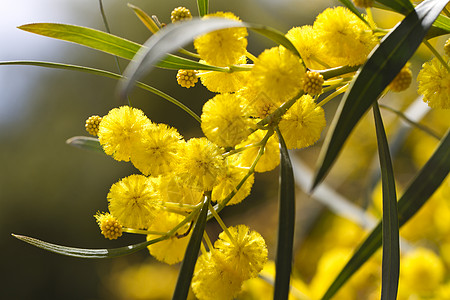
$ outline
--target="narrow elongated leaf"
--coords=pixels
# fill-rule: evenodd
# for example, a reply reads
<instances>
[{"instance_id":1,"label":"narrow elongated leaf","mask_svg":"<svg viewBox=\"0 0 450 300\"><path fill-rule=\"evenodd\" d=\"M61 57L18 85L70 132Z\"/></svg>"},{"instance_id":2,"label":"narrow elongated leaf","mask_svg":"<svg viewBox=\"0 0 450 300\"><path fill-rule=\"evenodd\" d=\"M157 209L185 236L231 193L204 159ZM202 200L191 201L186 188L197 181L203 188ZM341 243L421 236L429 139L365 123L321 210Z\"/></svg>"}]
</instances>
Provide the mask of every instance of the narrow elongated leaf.
<instances>
[{"instance_id":1,"label":"narrow elongated leaf","mask_svg":"<svg viewBox=\"0 0 450 300\"><path fill-rule=\"evenodd\" d=\"M141 45L119 37L97 30L80 26L64 24L48 23L36 23L32 24L28 24L17 27L22 30L41 35L53 38L72 42L92 48L127 59L132 59L135 54L141 47Z\"/></svg>"},{"instance_id":2,"label":"narrow elongated leaf","mask_svg":"<svg viewBox=\"0 0 450 300\"><path fill-rule=\"evenodd\" d=\"M140 8L129 3L126 5L132 9L144 25L154 34L158 31L159 31L159 28L151 17L147 14L141 9Z\"/></svg>"},{"instance_id":3,"label":"narrow elongated leaf","mask_svg":"<svg viewBox=\"0 0 450 300\"><path fill-rule=\"evenodd\" d=\"M348 0L339 0L341 3L351 11L359 18L365 23L368 25L369 25L368 21L362 17L361 13L358 10L355 6L352 1Z\"/></svg>"},{"instance_id":4,"label":"narrow elongated leaf","mask_svg":"<svg viewBox=\"0 0 450 300\"><path fill-rule=\"evenodd\" d=\"M278 238L277 244L276 265L276 271L274 291L274 299L288 299L293 256L293 245L295 221L295 184L293 171L287 148L283 138L279 130L276 130L280 144L280 156L281 160L280 167L280 186Z\"/></svg>"},{"instance_id":5,"label":"narrow elongated leaf","mask_svg":"<svg viewBox=\"0 0 450 300\"><path fill-rule=\"evenodd\" d=\"M429 31L426 36L428 39L439 36L443 35L448 34L450 33L450 18L441 14L440 14Z\"/></svg>"},{"instance_id":6,"label":"narrow elongated leaf","mask_svg":"<svg viewBox=\"0 0 450 300\"><path fill-rule=\"evenodd\" d=\"M73 25L49 23L36 23L19 26L19 29L41 35L74 43L120 57L130 60L135 56L137 52L142 46L139 44L108 33L89 28ZM201 70L224 71L224 68L213 66L198 62L174 55L170 54L163 60L158 63L157 67L171 69L190 69Z\"/></svg>"},{"instance_id":7,"label":"narrow elongated leaf","mask_svg":"<svg viewBox=\"0 0 450 300\"><path fill-rule=\"evenodd\" d=\"M143 249L150 245L159 241L159 239L157 239L123 247L110 249L88 249L68 247L50 243L43 241L30 237L19 235L11 234L16 238L32 245L48 251L67 256L83 258L112 258L126 255L131 254L138 251Z\"/></svg>"},{"instance_id":8,"label":"narrow elongated leaf","mask_svg":"<svg viewBox=\"0 0 450 300\"><path fill-rule=\"evenodd\" d=\"M209 0L197 0L197 3L199 14L202 17L207 14L208 14L209 8Z\"/></svg>"},{"instance_id":9,"label":"narrow elongated leaf","mask_svg":"<svg viewBox=\"0 0 450 300\"><path fill-rule=\"evenodd\" d=\"M408 0L375 0L378 2L392 9L397 12L405 15L414 10L414 7L412 3Z\"/></svg>"},{"instance_id":10,"label":"narrow elongated leaf","mask_svg":"<svg viewBox=\"0 0 450 300\"><path fill-rule=\"evenodd\" d=\"M196 222L193 230L192 235L189 241L181 267L174 293L172 299L175 300L185 299L187 298L191 282L201 243L207 220L208 209L211 199L211 193L206 193L204 202L198 218Z\"/></svg>"},{"instance_id":11,"label":"narrow elongated leaf","mask_svg":"<svg viewBox=\"0 0 450 300\"><path fill-rule=\"evenodd\" d=\"M300 57L300 55L294 45L280 32L265 26L246 23L224 18L211 18L205 19L193 18L192 20L170 24L165 27L146 41L143 48L138 52L133 60L128 66L124 73L126 80L124 80L119 88L121 96L124 98L126 94L130 91L134 82L150 71L156 64L171 52L179 49L199 35L205 34L212 31L228 28L237 27L246 27L266 36L290 50Z\"/></svg>"},{"instance_id":12,"label":"narrow elongated leaf","mask_svg":"<svg viewBox=\"0 0 450 300\"><path fill-rule=\"evenodd\" d=\"M432 156L412 181L398 202L398 217L399 227L403 226L406 222L412 218L441 184L448 174L450 169L450 129L446 134L435 151ZM343 284L363 265L382 244L382 226L380 222L372 231L363 243L359 247L328 289L322 299L331 299Z\"/></svg>"},{"instance_id":13,"label":"narrow elongated leaf","mask_svg":"<svg viewBox=\"0 0 450 300\"><path fill-rule=\"evenodd\" d=\"M399 240L399 229L398 220L397 201L394 175L393 170L388 143L378 104L375 102L373 106L373 110L375 122L382 181L382 205L383 209L382 220L382 243L383 247L382 266L382 279L381 300L396 299L398 287L400 259Z\"/></svg>"},{"instance_id":14,"label":"narrow elongated leaf","mask_svg":"<svg viewBox=\"0 0 450 300\"><path fill-rule=\"evenodd\" d=\"M76 136L71 138L66 141L67 144L78 148L97 152L102 153L104 153L103 149L99 142L98 138L82 136Z\"/></svg>"},{"instance_id":15,"label":"narrow elongated leaf","mask_svg":"<svg viewBox=\"0 0 450 300\"><path fill-rule=\"evenodd\" d=\"M121 75L107 71L88 67L75 65L55 63L53 62L31 61L9 61L1 62L0 60L0 65L25 65L45 67L50 68L70 70L79 71L101 76L116 79L120 79L124 77ZM196 121L201 122L200 117L188 107L176 99L161 91L153 87L148 85L141 82L137 82L137 86L152 93L161 97L177 106L186 112L193 117Z\"/></svg>"},{"instance_id":16,"label":"narrow elongated leaf","mask_svg":"<svg viewBox=\"0 0 450 300\"><path fill-rule=\"evenodd\" d=\"M414 53L434 21L444 6L446 1L434 0L426 0L416 7L416 10L412 12L387 35L383 39L380 45L374 50L353 81L341 102L328 132L318 160L315 177L312 188L313 189L323 180L337 157L347 138L362 116L379 96Z\"/></svg>"}]
</instances>

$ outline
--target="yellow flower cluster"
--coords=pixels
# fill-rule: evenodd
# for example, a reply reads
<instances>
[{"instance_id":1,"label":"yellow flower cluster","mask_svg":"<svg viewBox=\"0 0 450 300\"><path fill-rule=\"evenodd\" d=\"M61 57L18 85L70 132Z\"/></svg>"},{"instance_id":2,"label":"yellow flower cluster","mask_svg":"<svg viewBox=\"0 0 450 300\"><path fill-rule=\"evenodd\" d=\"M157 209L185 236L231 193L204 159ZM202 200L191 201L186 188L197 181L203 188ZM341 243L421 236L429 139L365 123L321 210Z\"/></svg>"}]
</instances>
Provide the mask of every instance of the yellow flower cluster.
<instances>
[{"instance_id":1,"label":"yellow flower cluster","mask_svg":"<svg viewBox=\"0 0 450 300\"><path fill-rule=\"evenodd\" d=\"M180 21L192 19L192 16L190 10L185 7L180 6L180 7L175 8L171 13L171 19L172 23L174 23Z\"/></svg>"},{"instance_id":2,"label":"yellow flower cluster","mask_svg":"<svg viewBox=\"0 0 450 300\"><path fill-rule=\"evenodd\" d=\"M214 248L200 256L196 265L192 282L192 289L199 300L224 300L233 299L240 292L243 281L256 277L263 268L267 260L268 251L264 240L260 234L254 231L250 231L248 227L244 225L228 228L228 232L223 232L219 235L219 239L215 242Z\"/></svg>"}]
</instances>

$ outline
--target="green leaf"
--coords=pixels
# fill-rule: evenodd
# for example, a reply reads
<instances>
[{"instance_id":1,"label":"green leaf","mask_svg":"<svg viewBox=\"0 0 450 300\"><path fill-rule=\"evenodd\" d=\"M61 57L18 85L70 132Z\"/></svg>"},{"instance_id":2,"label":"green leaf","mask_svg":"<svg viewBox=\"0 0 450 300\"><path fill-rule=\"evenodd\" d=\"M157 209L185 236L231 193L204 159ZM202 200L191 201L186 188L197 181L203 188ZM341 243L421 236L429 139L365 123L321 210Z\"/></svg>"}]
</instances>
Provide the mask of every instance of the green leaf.
<instances>
[{"instance_id":1,"label":"green leaf","mask_svg":"<svg viewBox=\"0 0 450 300\"><path fill-rule=\"evenodd\" d=\"M405 15L414 10L414 7L412 3L408 0L378 0L376 1L388 7L397 12Z\"/></svg>"},{"instance_id":2,"label":"green leaf","mask_svg":"<svg viewBox=\"0 0 450 300\"><path fill-rule=\"evenodd\" d=\"M290 280L293 258L293 245L295 222L295 184L292 166L287 148L283 138L279 130L276 129L277 134L280 144L280 155L281 159L280 174L279 219L276 261L276 271L274 291L274 295L273 299L288 299L289 293Z\"/></svg>"},{"instance_id":3,"label":"green leaf","mask_svg":"<svg viewBox=\"0 0 450 300\"><path fill-rule=\"evenodd\" d=\"M120 79L124 77L121 75L107 71L93 68L75 65L55 63L53 62L31 61L7 61L1 62L0 60L0 65L27 65L36 66L59 69L78 71L115 79ZM182 103L176 99L153 87L143 83L137 82L137 86L152 93L161 97L177 106L186 112L193 117L196 121L201 122L200 117L194 112Z\"/></svg>"},{"instance_id":4,"label":"green leaf","mask_svg":"<svg viewBox=\"0 0 450 300\"><path fill-rule=\"evenodd\" d=\"M162 239L160 238L136 244L118 248L108 249L88 249L68 247L50 243L43 241L30 237L19 235L11 234L16 238L32 245L48 251L67 256L83 258L112 258L126 255L131 254L138 251L143 249L152 244L157 242Z\"/></svg>"},{"instance_id":5,"label":"green leaf","mask_svg":"<svg viewBox=\"0 0 450 300\"><path fill-rule=\"evenodd\" d=\"M207 220L208 209L211 199L211 192L205 194L205 199L198 218L196 222L193 230L192 235L189 241L181 267L174 293L172 299L175 300L186 299L189 291L190 285L198 256L198 254L203 236Z\"/></svg>"},{"instance_id":6,"label":"green leaf","mask_svg":"<svg viewBox=\"0 0 450 300\"><path fill-rule=\"evenodd\" d=\"M228 28L237 27L246 27L266 36L290 50L300 57L300 56L294 45L280 32L265 26L250 24L224 18L211 18L205 19L193 18L192 20L169 24L159 31L158 34L151 37L145 42L144 47L140 50L124 72L126 80L121 84L120 89L121 96L124 97L131 89L133 83L151 70L157 63L171 52L179 49L199 35L205 34L212 31Z\"/></svg>"},{"instance_id":7,"label":"green leaf","mask_svg":"<svg viewBox=\"0 0 450 300\"><path fill-rule=\"evenodd\" d=\"M450 33L450 18L441 14L440 14L429 31L426 37L426 38L431 39L431 38L443 35Z\"/></svg>"},{"instance_id":8,"label":"green leaf","mask_svg":"<svg viewBox=\"0 0 450 300\"><path fill-rule=\"evenodd\" d=\"M380 44L372 53L351 84L339 106L326 137L319 156L315 177L311 191L315 188L325 177L337 157L347 138L362 116L390 83L419 46L426 33L445 5L445 1L435 0L426 0L416 7L416 10L411 13L387 35L383 39Z\"/></svg>"},{"instance_id":9,"label":"green leaf","mask_svg":"<svg viewBox=\"0 0 450 300\"><path fill-rule=\"evenodd\" d=\"M67 140L66 143L70 145L78 148L92 151L97 152L104 154L103 148L102 147L99 142L98 138L82 136L76 136Z\"/></svg>"},{"instance_id":10,"label":"green leaf","mask_svg":"<svg viewBox=\"0 0 450 300\"><path fill-rule=\"evenodd\" d=\"M132 9L144 25L154 34L159 31L159 28L151 17L141 9L140 8L129 3L126 5Z\"/></svg>"},{"instance_id":11,"label":"green leaf","mask_svg":"<svg viewBox=\"0 0 450 300\"><path fill-rule=\"evenodd\" d=\"M203 17L204 15L208 14L209 8L209 0L197 0L197 4L199 13L199 16Z\"/></svg>"},{"instance_id":12,"label":"green leaf","mask_svg":"<svg viewBox=\"0 0 450 300\"><path fill-rule=\"evenodd\" d=\"M128 59L132 59L135 54L141 47L141 45L119 37L94 29L73 25L49 23L36 23L32 24L28 24L18 27L19 29L33 33L53 38L72 42L92 48L111 54Z\"/></svg>"},{"instance_id":13,"label":"green leaf","mask_svg":"<svg viewBox=\"0 0 450 300\"><path fill-rule=\"evenodd\" d=\"M446 134L435 151L432 156L412 181L398 202L398 217L399 227L403 226L406 222L412 218L426 202L441 184L448 174L450 170L450 129ZM349 278L361 267L382 244L382 226L380 222L372 231L363 243L359 247L328 289L322 299L330 299Z\"/></svg>"},{"instance_id":14,"label":"green leaf","mask_svg":"<svg viewBox=\"0 0 450 300\"><path fill-rule=\"evenodd\" d=\"M382 201L383 205L382 226L382 243L383 247L382 266L382 277L381 300L397 299L400 261L399 238L398 212L397 210L397 200L394 175L388 143L380 111L376 101L373 106L373 110L375 122L382 181Z\"/></svg>"},{"instance_id":15,"label":"green leaf","mask_svg":"<svg viewBox=\"0 0 450 300\"><path fill-rule=\"evenodd\" d=\"M367 20L363 18L361 14L355 6L352 1L348 0L339 0L340 2L352 12L366 24L370 27L370 26Z\"/></svg>"},{"instance_id":16,"label":"green leaf","mask_svg":"<svg viewBox=\"0 0 450 300\"><path fill-rule=\"evenodd\" d=\"M141 45L108 33L89 28L73 25L49 23L36 23L19 26L18 28L29 32L53 38L75 43L84 46L110 54L131 60L142 46ZM156 66L168 69L190 69L201 70L224 71L224 68L212 66L170 54Z\"/></svg>"}]
</instances>

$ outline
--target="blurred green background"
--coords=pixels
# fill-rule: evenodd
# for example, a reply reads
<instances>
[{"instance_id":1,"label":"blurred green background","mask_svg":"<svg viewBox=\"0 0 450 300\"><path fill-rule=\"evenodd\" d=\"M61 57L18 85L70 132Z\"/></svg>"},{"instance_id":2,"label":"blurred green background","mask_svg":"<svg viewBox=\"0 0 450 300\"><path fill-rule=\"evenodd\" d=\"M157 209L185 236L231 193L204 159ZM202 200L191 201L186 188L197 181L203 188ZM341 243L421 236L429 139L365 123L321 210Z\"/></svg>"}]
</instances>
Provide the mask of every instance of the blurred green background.
<instances>
[{"instance_id":1,"label":"blurred green background","mask_svg":"<svg viewBox=\"0 0 450 300\"><path fill-rule=\"evenodd\" d=\"M88 74L26 66L0 66L0 191L1 299L115 299L116 295L111 289L108 275L114 265L147 260L149 256L146 251L116 260L85 260L61 256L38 249L13 238L10 233L21 234L64 245L88 248L112 248L142 241L142 237L128 235L115 242L103 239L92 215L107 208L106 195L112 183L136 171L130 164L117 162L108 157L70 147L64 143L69 137L86 134L83 121L93 114L103 115L118 104L115 94L117 81ZM36 22L56 22L74 24L104 30L98 1L22 0L2 0L0 11L0 61L17 60L41 60L83 65L118 72L113 57L80 46L26 33L15 28L19 25ZM231 1L210 1L210 11L233 11L245 21L265 24L285 32L292 27L311 23L316 15L334 1L270 0L235 0ZM198 125L178 108L151 94L136 90L130 95L134 105L143 109L154 122L164 122L176 127L187 137L201 135ZM103 0L112 33L143 44L150 34L129 8L126 1ZM176 85L175 71L155 70L146 78L147 82L180 100L199 113L202 105L211 95L201 85L188 91ZM148 13L157 15L162 22L170 23L170 11L181 4L197 14L196 1L154 1L136 0L130 2ZM258 176L252 199L276 195L277 170L269 174ZM252 33L249 39L249 50L257 55L272 43ZM271 193L265 193L262 187L272 188ZM123 69L127 62L121 60L120 64ZM244 209L234 208L234 213Z\"/></svg>"}]
</instances>

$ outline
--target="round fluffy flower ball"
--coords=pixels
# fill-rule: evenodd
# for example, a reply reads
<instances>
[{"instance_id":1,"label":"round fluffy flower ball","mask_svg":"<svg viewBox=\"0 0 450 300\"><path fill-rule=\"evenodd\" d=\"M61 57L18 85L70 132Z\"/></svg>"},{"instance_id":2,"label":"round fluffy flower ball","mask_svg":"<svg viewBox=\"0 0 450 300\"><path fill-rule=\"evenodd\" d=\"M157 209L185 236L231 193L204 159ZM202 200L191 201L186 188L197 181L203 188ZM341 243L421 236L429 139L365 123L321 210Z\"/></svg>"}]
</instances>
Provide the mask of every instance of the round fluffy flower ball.
<instances>
[{"instance_id":1,"label":"round fluffy flower ball","mask_svg":"<svg viewBox=\"0 0 450 300\"><path fill-rule=\"evenodd\" d=\"M308 95L304 95L292 106L282 118L279 124L280 131L284 138L288 149L298 149L310 146L316 142L320 137L322 131L326 124L324 112L322 107L316 105L313 98Z\"/></svg>"},{"instance_id":2,"label":"round fluffy flower ball","mask_svg":"<svg viewBox=\"0 0 450 300\"><path fill-rule=\"evenodd\" d=\"M194 46L201 58L207 62L207 63L219 66L226 66L234 64L246 53L247 42L247 38L248 33L246 28L229 28L211 32L194 39ZM205 15L205 18L212 17L217 17L226 18L238 21L241 20L231 12L217 12L217 13Z\"/></svg>"},{"instance_id":3,"label":"round fluffy flower ball","mask_svg":"<svg viewBox=\"0 0 450 300\"><path fill-rule=\"evenodd\" d=\"M298 94L302 88L302 82L305 75L305 69L301 62L301 59L290 51L281 46L269 49L260 54L257 61L256 61L249 77L249 85L253 88L267 95L273 103L274 103L278 106Z\"/></svg>"},{"instance_id":4,"label":"round fluffy flower ball","mask_svg":"<svg viewBox=\"0 0 450 300\"><path fill-rule=\"evenodd\" d=\"M193 138L186 142L186 143L179 155L180 159L177 167L176 172L186 185L202 191L211 191L216 184L218 184L218 179L221 175L226 170L224 160L221 156L222 152L220 148L205 138Z\"/></svg>"},{"instance_id":5,"label":"round fluffy flower ball","mask_svg":"<svg viewBox=\"0 0 450 300\"><path fill-rule=\"evenodd\" d=\"M140 143L141 137L141 132L145 126L151 123L141 110L127 106L123 106L121 107L112 109L107 115L103 117L100 123L98 133L99 141L103 148L106 154L113 156L113 158L119 161L129 161L132 153L132 151L136 144Z\"/></svg>"},{"instance_id":6,"label":"round fluffy flower ball","mask_svg":"<svg viewBox=\"0 0 450 300\"><path fill-rule=\"evenodd\" d=\"M184 254L191 235L191 233L186 236L180 237L180 238L175 235L165 240L149 245L148 248L150 254L160 261L170 264L174 264L183 260ZM149 231L168 232L183 221L184 217L177 214L164 211L160 211L148 227ZM185 226L180 228L177 233L181 235L189 230L189 226ZM160 237L160 235L154 235L150 234L146 236L148 241Z\"/></svg>"},{"instance_id":7,"label":"round fluffy flower ball","mask_svg":"<svg viewBox=\"0 0 450 300\"><path fill-rule=\"evenodd\" d=\"M198 259L195 268L191 286L197 298L201 300L232 300L240 292L242 284L244 280L240 275L241 274L228 264L226 256L219 251L213 250L212 251L201 255Z\"/></svg>"},{"instance_id":8,"label":"round fluffy flower ball","mask_svg":"<svg viewBox=\"0 0 450 300\"><path fill-rule=\"evenodd\" d=\"M146 175L158 176L171 172L178 161L178 154L184 143L181 136L177 131L177 130L165 124L152 124L145 127L141 134L141 143L136 145L132 154L131 159L134 166Z\"/></svg>"},{"instance_id":9,"label":"round fluffy flower ball","mask_svg":"<svg viewBox=\"0 0 450 300\"><path fill-rule=\"evenodd\" d=\"M148 225L155 216L160 206L157 200L157 194L154 188L155 183L152 179L142 175L131 175L112 185L108 194L107 197L109 204L108 206L110 213L116 217L120 224L126 227L141 229L139 228L147 228Z\"/></svg>"},{"instance_id":10,"label":"round fluffy flower ball","mask_svg":"<svg viewBox=\"0 0 450 300\"><path fill-rule=\"evenodd\" d=\"M240 98L234 94L219 94L205 103L201 117L201 127L206 137L213 142L222 147L233 147L248 137L254 124L254 120L248 117L245 108L241 102Z\"/></svg>"},{"instance_id":11,"label":"round fluffy flower ball","mask_svg":"<svg viewBox=\"0 0 450 300\"><path fill-rule=\"evenodd\" d=\"M423 99L430 107L434 108L449 109L450 107L450 74L448 70L437 58L433 58L432 60L427 62L422 65L422 68L418 75L417 79L418 83L418 93L424 95Z\"/></svg>"},{"instance_id":12,"label":"round fluffy flower ball","mask_svg":"<svg viewBox=\"0 0 450 300\"><path fill-rule=\"evenodd\" d=\"M229 265L235 268L239 272L241 277L245 279L255 278L263 268L267 260L268 250L265 242L262 236L257 231L251 231L246 225L237 225L239 226L229 227L228 230L234 241L230 240L230 236L225 232L220 233L219 236L214 245L215 249L223 253Z\"/></svg>"},{"instance_id":13,"label":"round fluffy flower ball","mask_svg":"<svg viewBox=\"0 0 450 300\"><path fill-rule=\"evenodd\" d=\"M321 43L323 46L324 55L326 55L326 60L331 66L346 65L352 66L364 63L369 53L377 45L378 40L371 30L369 26L348 9L340 6L333 8L328 8L318 15L313 25L313 28L317 35L317 43Z\"/></svg>"},{"instance_id":14,"label":"round fluffy flower ball","mask_svg":"<svg viewBox=\"0 0 450 300\"><path fill-rule=\"evenodd\" d=\"M314 69L322 69L325 67L316 61L327 60L322 57L323 48L322 44L317 42L316 34L312 26L306 25L304 26L291 28L286 34L286 36L293 44L299 52L307 67Z\"/></svg>"}]
</instances>

